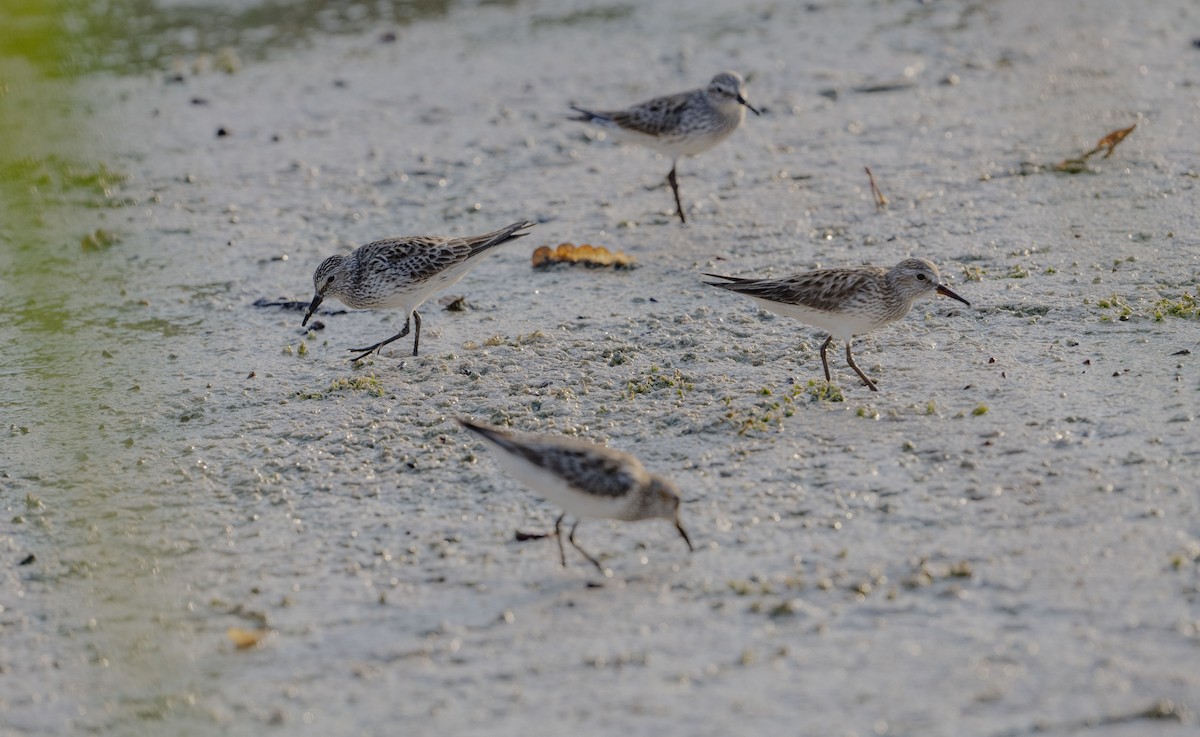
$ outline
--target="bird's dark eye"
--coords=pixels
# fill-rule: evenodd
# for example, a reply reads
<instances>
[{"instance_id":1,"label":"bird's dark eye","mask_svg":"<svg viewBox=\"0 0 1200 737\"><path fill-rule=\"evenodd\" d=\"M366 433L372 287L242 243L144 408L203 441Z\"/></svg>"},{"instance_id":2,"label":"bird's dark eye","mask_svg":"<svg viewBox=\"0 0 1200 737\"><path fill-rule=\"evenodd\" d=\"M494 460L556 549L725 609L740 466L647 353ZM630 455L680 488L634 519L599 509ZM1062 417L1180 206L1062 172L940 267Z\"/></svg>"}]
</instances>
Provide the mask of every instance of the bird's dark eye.
<instances>
[{"instance_id":1,"label":"bird's dark eye","mask_svg":"<svg viewBox=\"0 0 1200 737\"><path fill-rule=\"evenodd\" d=\"M330 276L326 281L326 286L328 286L332 284L335 278L334 276Z\"/></svg>"},{"instance_id":2,"label":"bird's dark eye","mask_svg":"<svg viewBox=\"0 0 1200 737\"><path fill-rule=\"evenodd\" d=\"M921 281L926 281L927 278L925 274L921 273L919 273L916 278Z\"/></svg>"}]
</instances>

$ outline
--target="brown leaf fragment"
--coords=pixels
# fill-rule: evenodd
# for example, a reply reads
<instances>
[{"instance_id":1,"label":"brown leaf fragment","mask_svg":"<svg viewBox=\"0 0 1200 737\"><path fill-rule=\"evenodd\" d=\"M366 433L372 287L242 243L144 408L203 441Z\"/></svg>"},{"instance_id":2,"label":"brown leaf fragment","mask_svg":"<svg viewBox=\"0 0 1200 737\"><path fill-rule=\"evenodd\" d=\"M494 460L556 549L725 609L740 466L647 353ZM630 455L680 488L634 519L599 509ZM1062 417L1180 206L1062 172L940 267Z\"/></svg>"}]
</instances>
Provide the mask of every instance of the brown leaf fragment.
<instances>
[{"instance_id":1,"label":"brown leaf fragment","mask_svg":"<svg viewBox=\"0 0 1200 737\"><path fill-rule=\"evenodd\" d=\"M552 249L548 246L540 246L533 252L531 260L534 269L548 268L557 264L580 264L593 267L611 266L620 269L630 269L634 267L634 259L623 252L613 252L605 247L588 244L575 245L571 243L562 243Z\"/></svg>"},{"instance_id":2,"label":"brown leaf fragment","mask_svg":"<svg viewBox=\"0 0 1200 737\"><path fill-rule=\"evenodd\" d=\"M1075 174L1083 172L1087 170L1086 160L1083 157L1078 159L1066 159L1054 165L1053 170L1071 174Z\"/></svg>"},{"instance_id":3,"label":"brown leaf fragment","mask_svg":"<svg viewBox=\"0 0 1200 737\"><path fill-rule=\"evenodd\" d=\"M1098 146L1102 146L1107 148L1104 158L1107 158L1111 156L1116 146L1124 140L1127 135L1134 131L1136 124L1127 128L1114 131L1107 135L1098 142Z\"/></svg>"},{"instance_id":4,"label":"brown leaf fragment","mask_svg":"<svg viewBox=\"0 0 1200 737\"><path fill-rule=\"evenodd\" d=\"M253 630L236 627L231 627L227 629L227 636L233 643L238 650L247 649L258 645L272 631L267 628L262 628Z\"/></svg>"},{"instance_id":5,"label":"brown leaf fragment","mask_svg":"<svg viewBox=\"0 0 1200 737\"><path fill-rule=\"evenodd\" d=\"M537 268L547 266L553 263L553 259L551 249L547 246L540 246L532 253L532 267Z\"/></svg>"},{"instance_id":6,"label":"brown leaf fragment","mask_svg":"<svg viewBox=\"0 0 1200 737\"><path fill-rule=\"evenodd\" d=\"M1115 130L1101 138L1093 149L1084 154L1082 158L1085 159L1106 148L1106 152L1103 158L1108 158L1112 155L1115 148L1120 143L1136 128L1136 123L1127 128Z\"/></svg>"}]
</instances>

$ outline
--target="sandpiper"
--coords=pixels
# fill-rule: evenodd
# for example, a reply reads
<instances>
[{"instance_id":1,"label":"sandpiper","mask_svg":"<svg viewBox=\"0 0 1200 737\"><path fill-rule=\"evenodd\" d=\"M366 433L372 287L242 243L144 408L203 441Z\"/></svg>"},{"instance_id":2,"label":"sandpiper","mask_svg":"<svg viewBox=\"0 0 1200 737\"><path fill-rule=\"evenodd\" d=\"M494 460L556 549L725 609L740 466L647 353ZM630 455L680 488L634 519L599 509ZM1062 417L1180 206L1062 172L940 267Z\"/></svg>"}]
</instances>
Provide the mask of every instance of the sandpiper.
<instances>
[{"instance_id":1,"label":"sandpiper","mask_svg":"<svg viewBox=\"0 0 1200 737\"><path fill-rule=\"evenodd\" d=\"M520 231L534 226L533 222L522 220L494 232L461 238L424 236L397 237L377 241L360 246L348 255L334 255L324 260L315 271L313 281L316 293L302 322L306 324L323 300L334 296L349 307L357 309L400 309L405 315L405 325L399 333L369 347L349 349L358 353L351 361L359 360L410 333L410 318L416 325L412 356L418 355L421 318L416 310L431 294L456 282L476 263L476 257L494 247L528 234Z\"/></svg>"},{"instance_id":2,"label":"sandpiper","mask_svg":"<svg viewBox=\"0 0 1200 737\"><path fill-rule=\"evenodd\" d=\"M568 513L577 517L568 534L568 541L604 575L606 571L599 561L581 548L575 540L575 532L581 517L602 518L630 521L657 518L671 520L691 551L693 546L679 519L680 496L678 488L671 480L648 472L635 456L600 445L564 437L521 435L459 418L460 425L475 433L494 451L501 466L544 498L564 510L556 520L553 532L543 535L521 534L522 539L557 536L562 566L566 566L561 531L562 522Z\"/></svg>"},{"instance_id":3,"label":"sandpiper","mask_svg":"<svg viewBox=\"0 0 1200 737\"><path fill-rule=\"evenodd\" d=\"M906 316L917 299L936 293L956 300L970 307L969 302L941 282L939 271L931 261L909 257L891 268L867 267L816 270L776 279L747 279L711 274L704 275L726 281L706 283L748 296L766 310L816 326L830 334L820 350L826 381L832 381L826 352L834 338L845 342L847 362L872 391L878 391L876 385L855 363L851 351L852 338L885 326Z\"/></svg>"},{"instance_id":4,"label":"sandpiper","mask_svg":"<svg viewBox=\"0 0 1200 737\"><path fill-rule=\"evenodd\" d=\"M640 143L672 158L672 167L667 178L672 189L680 221L686 223L685 211L681 203L676 174L677 160L683 156L694 156L711 148L726 138L742 124L747 109L760 114L745 98L743 78L737 72L725 71L716 75L706 87L650 100L622 110L608 111L594 111L571 105L580 115L569 119L594 124L612 133L614 138Z\"/></svg>"}]
</instances>

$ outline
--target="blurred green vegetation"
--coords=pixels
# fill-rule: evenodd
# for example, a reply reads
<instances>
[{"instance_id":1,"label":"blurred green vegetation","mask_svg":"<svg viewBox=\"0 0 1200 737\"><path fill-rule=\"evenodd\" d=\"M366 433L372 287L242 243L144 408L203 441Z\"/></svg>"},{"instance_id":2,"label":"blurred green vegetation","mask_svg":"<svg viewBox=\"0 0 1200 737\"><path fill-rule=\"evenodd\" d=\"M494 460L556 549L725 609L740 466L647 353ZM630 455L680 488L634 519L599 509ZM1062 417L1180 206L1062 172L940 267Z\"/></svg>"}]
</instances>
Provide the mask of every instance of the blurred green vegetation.
<instances>
[{"instance_id":1,"label":"blurred green vegetation","mask_svg":"<svg viewBox=\"0 0 1200 737\"><path fill-rule=\"evenodd\" d=\"M170 70L173 63L230 48L245 60L262 59L279 50L306 43L318 35L363 33L378 29L381 34L422 19L446 16L455 0L194 0L187 2L156 0L5 0L0 5L0 57L23 58L51 75L69 75L90 69L126 74ZM491 4L511 4L516 0L491 0Z\"/></svg>"}]
</instances>

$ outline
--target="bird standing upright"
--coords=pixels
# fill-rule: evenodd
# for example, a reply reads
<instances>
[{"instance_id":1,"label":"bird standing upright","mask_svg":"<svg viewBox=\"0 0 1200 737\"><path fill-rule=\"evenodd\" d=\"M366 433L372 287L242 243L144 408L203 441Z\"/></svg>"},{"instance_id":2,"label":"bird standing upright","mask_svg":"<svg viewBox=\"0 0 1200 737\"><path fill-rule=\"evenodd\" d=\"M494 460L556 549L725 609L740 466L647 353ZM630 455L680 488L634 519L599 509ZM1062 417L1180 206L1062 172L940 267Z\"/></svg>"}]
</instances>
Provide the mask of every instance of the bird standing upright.
<instances>
[{"instance_id":1,"label":"bird standing upright","mask_svg":"<svg viewBox=\"0 0 1200 737\"><path fill-rule=\"evenodd\" d=\"M672 166L667 178L673 192L680 221L686 224L686 217L679 193L676 171L678 159L683 156L694 156L711 148L726 138L743 123L746 108L759 115L759 111L746 101L743 78L737 72L725 71L714 76L707 87L653 99L622 110L594 111L570 105L579 115L569 119L593 124L611 133L615 138L643 144L671 158Z\"/></svg>"},{"instance_id":2,"label":"bird standing upright","mask_svg":"<svg viewBox=\"0 0 1200 737\"><path fill-rule=\"evenodd\" d=\"M872 391L878 391L876 384L855 364L851 351L852 337L883 327L906 316L917 299L937 293L971 306L969 302L941 282L939 271L931 261L909 257L890 269L867 267L814 270L787 277L770 279L747 279L711 274L704 275L726 281L705 283L750 297L764 309L820 328L831 333L820 349L826 381L832 381L827 358L827 349L834 338L845 342L847 362Z\"/></svg>"}]
</instances>

